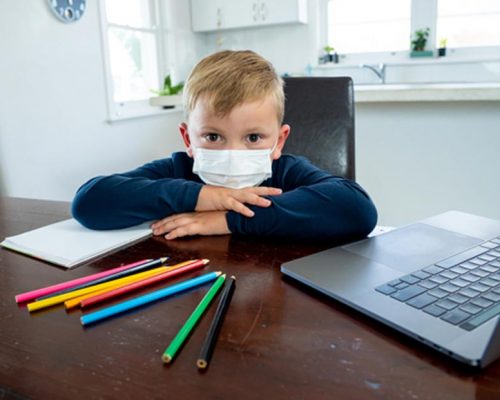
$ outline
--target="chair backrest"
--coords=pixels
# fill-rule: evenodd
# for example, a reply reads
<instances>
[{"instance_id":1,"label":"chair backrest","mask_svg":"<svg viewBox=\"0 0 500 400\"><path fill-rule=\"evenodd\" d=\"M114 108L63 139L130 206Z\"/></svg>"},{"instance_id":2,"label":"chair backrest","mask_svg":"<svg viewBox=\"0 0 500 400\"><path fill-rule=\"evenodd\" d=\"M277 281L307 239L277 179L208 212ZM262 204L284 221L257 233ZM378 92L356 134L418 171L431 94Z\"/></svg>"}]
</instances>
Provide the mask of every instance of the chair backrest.
<instances>
[{"instance_id":1,"label":"chair backrest","mask_svg":"<svg viewBox=\"0 0 500 400\"><path fill-rule=\"evenodd\" d=\"M347 77L285 77L285 110L284 123L291 125L291 133L286 143L283 152L303 156L309 159L312 163L336 176L340 176L355 180L355 151L354 128L354 95L352 79Z\"/></svg>"}]
</instances>

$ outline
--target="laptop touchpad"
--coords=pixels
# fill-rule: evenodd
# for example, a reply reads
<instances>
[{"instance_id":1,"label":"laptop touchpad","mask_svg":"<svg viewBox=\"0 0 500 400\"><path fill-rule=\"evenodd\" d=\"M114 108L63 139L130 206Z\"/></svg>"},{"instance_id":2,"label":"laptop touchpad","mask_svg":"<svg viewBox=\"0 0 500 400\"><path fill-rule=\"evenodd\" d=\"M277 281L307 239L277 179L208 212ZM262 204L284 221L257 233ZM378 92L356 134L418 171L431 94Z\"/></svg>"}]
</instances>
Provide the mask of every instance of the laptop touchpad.
<instances>
[{"instance_id":1,"label":"laptop touchpad","mask_svg":"<svg viewBox=\"0 0 500 400\"><path fill-rule=\"evenodd\" d=\"M351 245L342 246L345 250L378 262L403 272L410 272L437 262L468 249L482 242L482 240L420 223L416 223Z\"/></svg>"}]
</instances>

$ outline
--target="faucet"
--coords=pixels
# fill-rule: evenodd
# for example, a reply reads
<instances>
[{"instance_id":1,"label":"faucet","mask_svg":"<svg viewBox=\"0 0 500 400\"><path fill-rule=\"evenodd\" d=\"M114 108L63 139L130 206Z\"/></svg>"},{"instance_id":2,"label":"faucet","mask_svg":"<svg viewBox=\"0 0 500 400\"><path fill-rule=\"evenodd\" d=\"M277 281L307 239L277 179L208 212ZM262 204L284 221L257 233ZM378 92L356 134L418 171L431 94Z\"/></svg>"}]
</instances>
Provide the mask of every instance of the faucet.
<instances>
[{"instance_id":1,"label":"faucet","mask_svg":"<svg viewBox=\"0 0 500 400\"><path fill-rule=\"evenodd\" d=\"M365 68L369 69L375 73L380 80L380 83L384 84L385 83L386 65L383 63L381 63L377 65L365 64L360 64L360 68Z\"/></svg>"}]
</instances>

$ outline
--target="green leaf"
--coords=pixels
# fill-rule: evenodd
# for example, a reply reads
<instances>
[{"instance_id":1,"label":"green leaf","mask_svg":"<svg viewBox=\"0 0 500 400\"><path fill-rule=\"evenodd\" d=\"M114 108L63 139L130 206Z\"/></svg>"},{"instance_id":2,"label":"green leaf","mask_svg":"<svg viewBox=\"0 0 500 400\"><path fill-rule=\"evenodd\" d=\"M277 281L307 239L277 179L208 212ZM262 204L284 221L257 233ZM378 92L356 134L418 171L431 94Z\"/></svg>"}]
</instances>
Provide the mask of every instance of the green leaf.
<instances>
[{"instance_id":1,"label":"green leaf","mask_svg":"<svg viewBox=\"0 0 500 400\"><path fill-rule=\"evenodd\" d=\"M171 79L170 75L167 75L164 80L164 89L170 89L171 85Z\"/></svg>"},{"instance_id":2,"label":"green leaf","mask_svg":"<svg viewBox=\"0 0 500 400\"><path fill-rule=\"evenodd\" d=\"M174 86L172 86L172 81L170 75L168 75L164 78L163 87L161 90L152 90L150 91L160 96L166 96L173 95L177 94L181 92L184 86L184 85L183 81Z\"/></svg>"},{"instance_id":3,"label":"green leaf","mask_svg":"<svg viewBox=\"0 0 500 400\"><path fill-rule=\"evenodd\" d=\"M182 90L184 85L183 82L180 83L172 87L171 88L170 92L172 95L177 94L179 94Z\"/></svg>"}]
</instances>

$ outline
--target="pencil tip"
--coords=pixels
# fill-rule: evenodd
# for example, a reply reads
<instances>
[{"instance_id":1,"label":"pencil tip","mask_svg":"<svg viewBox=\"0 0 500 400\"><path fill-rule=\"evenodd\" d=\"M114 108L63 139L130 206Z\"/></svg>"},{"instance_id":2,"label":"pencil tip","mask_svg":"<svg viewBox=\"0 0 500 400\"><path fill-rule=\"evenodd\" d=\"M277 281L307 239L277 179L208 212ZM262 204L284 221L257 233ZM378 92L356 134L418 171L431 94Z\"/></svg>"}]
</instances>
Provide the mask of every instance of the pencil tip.
<instances>
[{"instance_id":1,"label":"pencil tip","mask_svg":"<svg viewBox=\"0 0 500 400\"><path fill-rule=\"evenodd\" d=\"M198 359L196 364L199 369L205 369L207 367L208 363L207 364L206 360L200 359Z\"/></svg>"},{"instance_id":2,"label":"pencil tip","mask_svg":"<svg viewBox=\"0 0 500 400\"><path fill-rule=\"evenodd\" d=\"M236 280L236 277L233 275L231 275L230 279Z\"/></svg>"},{"instance_id":3,"label":"pencil tip","mask_svg":"<svg viewBox=\"0 0 500 400\"><path fill-rule=\"evenodd\" d=\"M162 355L162 361L165 363L170 363L170 362L172 359L173 358L169 355L167 354L163 354L165 355Z\"/></svg>"},{"instance_id":4,"label":"pencil tip","mask_svg":"<svg viewBox=\"0 0 500 400\"><path fill-rule=\"evenodd\" d=\"M207 264L211 261L209 259L204 259L202 260L205 266Z\"/></svg>"}]
</instances>

